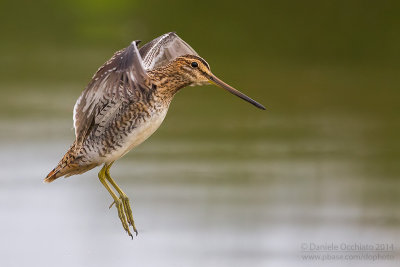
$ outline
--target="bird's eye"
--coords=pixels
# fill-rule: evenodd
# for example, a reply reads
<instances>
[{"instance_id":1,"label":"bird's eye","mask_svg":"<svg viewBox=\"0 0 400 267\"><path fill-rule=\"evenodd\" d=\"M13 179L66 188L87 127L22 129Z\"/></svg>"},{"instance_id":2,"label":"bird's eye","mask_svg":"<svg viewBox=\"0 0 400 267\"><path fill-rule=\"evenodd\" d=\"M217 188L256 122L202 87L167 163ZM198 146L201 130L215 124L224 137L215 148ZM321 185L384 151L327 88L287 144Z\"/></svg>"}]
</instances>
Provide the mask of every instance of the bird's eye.
<instances>
[{"instance_id":1,"label":"bird's eye","mask_svg":"<svg viewBox=\"0 0 400 267\"><path fill-rule=\"evenodd\" d=\"M198 63L197 62L193 62L192 61L191 66L194 68L198 67Z\"/></svg>"}]
</instances>

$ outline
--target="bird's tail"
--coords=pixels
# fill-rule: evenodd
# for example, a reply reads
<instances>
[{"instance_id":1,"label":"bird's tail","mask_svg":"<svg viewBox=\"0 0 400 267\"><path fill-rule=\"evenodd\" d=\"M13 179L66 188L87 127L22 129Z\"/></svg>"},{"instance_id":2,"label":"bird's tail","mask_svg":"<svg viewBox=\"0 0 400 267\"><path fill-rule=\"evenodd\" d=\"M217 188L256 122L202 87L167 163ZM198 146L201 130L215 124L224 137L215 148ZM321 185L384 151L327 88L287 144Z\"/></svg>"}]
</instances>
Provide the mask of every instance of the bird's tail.
<instances>
[{"instance_id":1,"label":"bird's tail","mask_svg":"<svg viewBox=\"0 0 400 267\"><path fill-rule=\"evenodd\" d=\"M64 176L68 176L72 175L77 168L79 168L79 165L75 163L75 157L76 159L75 152L75 145L72 145L71 147L60 161L56 167L48 174L44 180L45 183L49 183L60 177Z\"/></svg>"}]
</instances>

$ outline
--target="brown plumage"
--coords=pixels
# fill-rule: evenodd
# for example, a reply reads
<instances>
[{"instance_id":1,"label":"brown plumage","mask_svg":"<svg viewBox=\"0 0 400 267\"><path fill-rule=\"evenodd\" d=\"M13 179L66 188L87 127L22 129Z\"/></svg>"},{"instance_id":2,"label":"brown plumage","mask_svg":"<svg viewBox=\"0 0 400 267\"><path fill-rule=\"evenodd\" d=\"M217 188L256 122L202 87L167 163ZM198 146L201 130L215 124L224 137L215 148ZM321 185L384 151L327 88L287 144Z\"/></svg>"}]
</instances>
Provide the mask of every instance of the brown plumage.
<instances>
[{"instance_id":1,"label":"brown plumage","mask_svg":"<svg viewBox=\"0 0 400 267\"><path fill-rule=\"evenodd\" d=\"M74 143L66 153L57 165L46 177L44 181L45 183L49 183L60 177L64 176L67 177L78 174L81 174L85 172L90 170L95 167L99 165L95 164L91 164L80 166L82 165L77 164L75 160L76 158L75 145L75 141Z\"/></svg>"},{"instance_id":2,"label":"brown plumage","mask_svg":"<svg viewBox=\"0 0 400 267\"><path fill-rule=\"evenodd\" d=\"M114 161L118 159L148 138L160 125L165 117L170 104L176 92L189 85L199 85L213 83L231 92L261 109L266 109L260 104L226 84L211 73L208 63L203 59L186 43L174 33L169 33L159 37L142 47L139 52L137 46L138 42L133 42L130 46L115 53L113 57L102 66L98 70L79 98L74 108L74 123L76 138L73 144L58 164L47 176L44 181L51 182L60 177L83 173L97 166L105 164L99 173L99 179L112 196L117 207L119 217L125 230L132 236L129 229L129 224L137 234L133 219L129 201L127 197L110 176L109 170ZM118 192L119 198L113 191L109 184Z\"/></svg>"}]
</instances>

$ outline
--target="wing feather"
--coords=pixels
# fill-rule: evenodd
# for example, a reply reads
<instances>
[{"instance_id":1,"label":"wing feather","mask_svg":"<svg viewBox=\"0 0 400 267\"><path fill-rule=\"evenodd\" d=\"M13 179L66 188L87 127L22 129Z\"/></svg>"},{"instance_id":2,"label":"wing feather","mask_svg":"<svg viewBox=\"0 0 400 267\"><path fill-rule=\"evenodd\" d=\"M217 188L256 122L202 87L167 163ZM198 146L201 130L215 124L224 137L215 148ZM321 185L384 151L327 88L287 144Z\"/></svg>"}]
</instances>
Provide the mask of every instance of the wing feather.
<instances>
[{"instance_id":1,"label":"wing feather","mask_svg":"<svg viewBox=\"0 0 400 267\"><path fill-rule=\"evenodd\" d=\"M146 70L151 70L167 64L176 58L180 56L187 55L194 55L199 56L195 50L191 47L184 41L174 32L170 32L163 35L155 39L141 47L139 51L143 60L143 65Z\"/></svg>"},{"instance_id":2,"label":"wing feather","mask_svg":"<svg viewBox=\"0 0 400 267\"><path fill-rule=\"evenodd\" d=\"M81 146L89 133L90 127L95 124L99 125L98 129L103 128L111 118L114 113L119 109L123 102L132 101L135 97L135 91L140 90L142 94L150 89L150 82L143 65L142 59L137 47L138 41L133 41L131 45L115 53L112 58L99 68L88 85L77 100L74 109L74 125L76 138L77 150Z\"/></svg>"}]
</instances>

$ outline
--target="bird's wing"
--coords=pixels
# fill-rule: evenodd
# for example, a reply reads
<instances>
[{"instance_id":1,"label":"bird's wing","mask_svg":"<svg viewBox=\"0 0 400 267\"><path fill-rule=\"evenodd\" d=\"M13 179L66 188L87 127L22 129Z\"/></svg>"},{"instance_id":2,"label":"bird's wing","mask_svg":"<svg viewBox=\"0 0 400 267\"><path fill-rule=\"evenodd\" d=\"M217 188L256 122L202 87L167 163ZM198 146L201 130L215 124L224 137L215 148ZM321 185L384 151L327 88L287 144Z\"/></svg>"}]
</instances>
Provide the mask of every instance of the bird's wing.
<instances>
[{"instance_id":1,"label":"bird's wing","mask_svg":"<svg viewBox=\"0 0 400 267\"><path fill-rule=\"evenodd\" d=\"M150 80L144 68L142 60L137 47L138 41L133 41L131 45L115 53L112 58L99 68L86 88L78 99L74 107L74 114L73 116L77 147L79 148L89 133L89 129L93 123L104 124L114 116L109 115L117 111L123 102L134 100L136 95L146 93L150 88Z\"/></svg>"},{"instance_id":2,"label":"bird's wing","mask_svg":"<svg viewBox=\"0 0 400 267\"><path fill-rule=\"evenodd\" d=\"M187 55L194 55L198 56L197 52L184 41L174 32L170 32L163 35L153 40L141 47L139 51L143 60L143 65L146 70L151 70L167 64L176 58L180 56Z\"/></svg>"}]
</instances>

